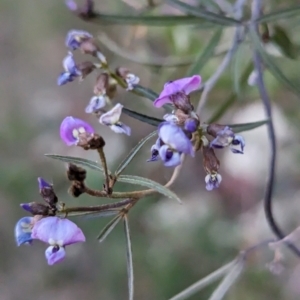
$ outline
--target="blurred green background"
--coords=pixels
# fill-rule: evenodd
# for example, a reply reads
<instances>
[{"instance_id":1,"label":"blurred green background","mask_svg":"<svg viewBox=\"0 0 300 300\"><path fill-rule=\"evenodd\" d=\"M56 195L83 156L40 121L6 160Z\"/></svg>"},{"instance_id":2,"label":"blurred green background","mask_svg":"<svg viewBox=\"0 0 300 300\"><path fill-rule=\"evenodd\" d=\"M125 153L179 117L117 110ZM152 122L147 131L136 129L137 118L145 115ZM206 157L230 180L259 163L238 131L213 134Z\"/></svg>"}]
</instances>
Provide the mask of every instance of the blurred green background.
<instances>
[{"instance_id":1,"label":"blurred green background","mask_svg":"<svg viewBox=\"0 0 300 300\"><path fill-rule=\"evenodd\" d=\"M67 52L63 42L69 29L85 29L107 42L101 47L112 67L122 66L127 67L141 78L141 84L159 93L165 82L185 76L189 66L173 67L146 66L119 56L112 51L112 42L118 46L118 52L124 56L129 55L139 61L147 60L158 64L194 59L205 47L215 30L185 26L165 27L125 26L105 26L85 23L70 13L62 1L16 1L0 0L1 109L0 114L1 155L0 191L1 195L0 224L1 253L0 260L0 300L127 299L127 283L125 241L122 225L117 226L113 233L100 245L95 238L109 219L75 219L87 237L87 243L67 247L67 260L49 268L44 257L45 245L36 241L32 247L16 247L13 232L16 221L27 213L18 208L21 202L41 201L36 180L40 176L53 183L59 199L70 206L106 203L105 199L94 199L85 195L75 200L67 192L68 186L64 164L44 157L45 153L79 156L97 160L97 154L72 147L68 148L59 138L59 126L64 117L70 115L81 118L93 124L107 141L106 151L110 168L115 168L127 152L143 137L154 128L124 115L122 120L132 127L132 137L118 135L101 125L91 116L84 113L84 109L93 93L95 77L91 75L82 83L74 82L61 87L56 86L57 75L62 71L61 62ZM197 154L194 159L188 158L176 183L172 188L183 201L182 205L161 196L145 198L138 203L129 216L131 229L135 277L135 299L167 299L234 258L239 251L272 236L264 217L262 201L269 159L269 148L266 127L243 133L246 143L245 155L234 155L227 149L216 151L221 163L220 171L224 179L219 190L207 192L205 188L201 154ZM280 84L266 70L265 77L272 101L278 148L277 177L275 191L275 215L285 232L290 232L299 225L300 203L299 99ZM249 258L246 271L230 291L227 299L300 299L300 261L288 251L284 251L284 269L280 275L273 275L265 265L273 260L273 252L266 248L253 253ZM247 86L219 123L245 123L264 119L263 108L255 87ZM206 121L234 90L233 70L237 62L242 68L251 58L250 45L245 43L233 62L209 96L201 121ZM165 184L171 175L171 170L163 167L159 162L150 164L145 163L150 154L151 142L146 145L126 171L131 174L141 175ZM120 88L114 100L145 114L162 117L165 112L161 109L154 109L150 101L126 92ZM105 12L124 14L138 14L147 1L96 1L96 9ZM299 61L286 58L276 58L277 62L288 77L299 85ZM278 22L289 32L292 42L300 44L299 18ZM221 63L222 55L209 60L200 74L205 82ZM233 28L224 30L217 52L229 48L233 32ZM291 1L264 1L267 9L286 7L300 3ZM102 181L101 174L90 171L87 179L92 187L101 187ZM217 284L213 284L190 299L207 299ZM155 9L156 13L179 14L178 10L162 5ZM120 190L131 190L134 186L116 186ZM201 95L196 92L191 100L196 103ZM83 61L82 55L75 53L76 60ZM251 5L248 0L246 14Z\"/></svg>"}]
</instances>

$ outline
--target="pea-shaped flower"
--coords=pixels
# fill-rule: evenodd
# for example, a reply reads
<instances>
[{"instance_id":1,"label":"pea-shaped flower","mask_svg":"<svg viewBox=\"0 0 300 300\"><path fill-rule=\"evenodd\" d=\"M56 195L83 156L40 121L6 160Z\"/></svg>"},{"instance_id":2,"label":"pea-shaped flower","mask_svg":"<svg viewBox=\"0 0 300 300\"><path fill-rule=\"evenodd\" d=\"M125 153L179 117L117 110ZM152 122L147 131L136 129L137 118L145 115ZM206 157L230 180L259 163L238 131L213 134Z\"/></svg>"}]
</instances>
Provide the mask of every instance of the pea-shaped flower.
<instances>
[{"instance_id":1,"label":"pea-shaped flower","mask_svg":"<svg viewBox=\"0 0 300 300\"><path fill-rule=\"evenodd\" d=\"M166 104L171 103L176 107L186 112L194 110L191 104L188 95L193 91L197 90L201 83L201 77L198 75L193 75L195 76L180 79L173 81L167 82L164 86L163 90L160 94L158 98L154 102L154 106L161 107Z\"/></svg>"},{"instance_id":2,"label":"pea-shaped flower","mask_svg":"<svg viewBox=\"0 0 300 300\"><path fill-rule=\"evenodd\" d=\"M52 265L59 262L64 259L65 255L65 246L81 242L85 242L85 237L81 229L74 223L67 219L63 219L56 217L47 217L40 220L34 224L31 235L32 239L38 239L50 245L45 251L45 255L49 265Z\"/></svg>"},{"instance_id":3,"label":"pea-shaped flower","mask_svg":"<svg viewBox=\"0 0 300 300\"><path fill-rule=\"evenodd\" d=\"M114 132L119 133L123 133L127 135L131 135L131 128L123 123L119 121L122 111L123 105L122 105L118 103L112 109L100 116L99 121L102 124L110 127Z\"/></svg>"},{"instance_id":4,"label":"pea-shaped flower","mask_svg":"<svg viewBox=\"0 0 300 300\"><path fill-rule=\"evenodd\" d=\"M72 117L73 116L67 116L62 122L60 128L60 134L61 138L68 146L77 145L80 140L80 138L94 133L94 130L92 126L86 122L80 119Z\"/></svg>"},{"instance_id":5,"label":"pea-shaped flower","mask_svg":"<svg viewBox=\"0 0 300 300\"><path fill-rule=\"evenodd\" d=\"M20 219L15 226L15 237L17 245L19 246L23 244L30 244L32 243L32 239L31 235L32 229L33 223L32 225L33 217L24 217Z\"/></svg>"},{"instance_id":6,"label":"pea-shaped flower","mask_svg":"<svg viewBox=\"0 0 300 300\"><path fill-rule=\"evenodd\" d=\"M83 42L84 42L94 37L89 33L85 31L81 30L70 30L67 34L66 40L65 41L66 47L72 50L75 50L79 48Z\"/></svg>"},{"instance_id":7,"label":"pea-shaped flower","mask_svg":"<svg viewBox=\"0 0 300 300\"><path fill-rule=\"evenodd\" d=\"M73 55L70 51L67 56L64 58L63 63L63 67L65 71L60 74L57 80L57 84L60 86L66 84L66 83L74 81L75 78L81 76L82 74L82 72L78 69L74 60Z\"/></svg>"},{"instance_id":8,"label":"pea-shaped flower","mask_svg":"<svg viewBox=\"0 0 300 300\"><path fill-rule=\"evenodd\" d=\"M180 127L172 123L164 122L159 125L158 130L158 135L161 140L163 145L159 149L159 153L160 157L164 163L165 166L173 167L179 165L181 162L181 153L188 154L194 157L194 152L192 143Z\"/></svg>"}]
</instances>

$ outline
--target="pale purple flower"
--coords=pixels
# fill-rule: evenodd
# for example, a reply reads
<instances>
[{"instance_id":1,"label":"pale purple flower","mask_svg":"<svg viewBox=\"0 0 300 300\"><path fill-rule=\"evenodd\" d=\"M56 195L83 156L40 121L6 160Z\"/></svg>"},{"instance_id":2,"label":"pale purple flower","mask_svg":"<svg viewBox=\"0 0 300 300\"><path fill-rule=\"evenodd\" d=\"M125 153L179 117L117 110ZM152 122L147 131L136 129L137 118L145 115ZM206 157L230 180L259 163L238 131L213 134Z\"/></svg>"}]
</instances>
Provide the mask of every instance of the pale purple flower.
<instances>
[{"instance_id":1,"label":"pale purple flower","mask_svg":"<svg viewBox=\"0 0 300 300\"><path fill-rule=\"evenodd\" d=\"M105 107L107 101L107 97L104 93L104 95L93 96L90 100L89 104L86 106L85 111L87 113L94 113L101 109L101 108Z\"/></svg>"},{"instance_id":2,"label":"pale purple flower","mask_svg":"<svg viewBox=\"0 0 300 300\"><path fill-rule=\"evenodd\" d=\"M242 136L236 135L234 133L230 127L226 126L225 125L223 129L216 132L212 132L215 130L210 130L210 128L207 129L208 133L213 135L216 138L210 143L210 147L221 149L225 147L230 146L230 148L233 153L237 153L242 154L244 153L245 142ZM241 150L238 149L232 146L239 146ZM214 125L210 125L208 126L212 126Z\"/></svg>"},{"instance_id":3,"label":"pale purple flower","mask_svg":"<svg viewBox=\"0 0 300 300\"><path fill-rule=\"evenodd\" d=\"M131 135L131 128L128 126L119 121L122 111L123 105L122 105L118 103L110 110L104 114L100 116L99 121L102 124L110 127L114 132L119 133L123 133L127 135Z\"/></svg>"},{"instance_id":4,"label":"pale purple flower","mask_svg":"<svg viewBox=\"0 0 300 300\"><path fill-rule=\"evenodd\" d=\"M222 176L218 173L212 173L214 174L210 174L206 175L205 180L206 186L206 190L210 191L214 189L219 188L220 184L222 180Z\"/></svg>"},{"instance_id":5,"label":"pale purple flower","mask_svg":"<svg viewBox=\"0 0 300 300\"><path fill-rule=\"evenodd\" d=\"M49 265L52 265L59 262L64 259L65 255L65 247L72 244L81 242L85 242L85 237L82 231L76 224L71 221L67 219L63 219L56 217L47 217L42 219L35 223L32 232L31 237L42 241L50 245L45 251L45 255Z\"/></svg>"},{"instance_id":6,"label":"pale purple flower","mask_svg":"<svg viewBox=\"0 0 300 300\"><path fill-rule=\"evenodd\" d=\"M132 90L133 90L134 86L135 85L139 83L140 82L140 78L134 74L130 73L128 73L125 80L127 84L127 88L126 89L127 91Z\"/></svg>"},{"instance_id":7,"label":"pale purple flower","mask_svg":"<svg viewBox=\"0 0 300 300\"><path fill-rule=\"evenodd\" d=\"M67 34L66 40L65 41L66 47L70 48L71 50L75 50L79 48L83 41L84 42L94 37L89 33L85 31L81 30L70 30Z\"/></svg>"},{"instance_id":8,"label":"pale purple flower","mask_svg":"<svg viewBox=\"0 0 300 300\"><path fill-rule=\"evenodd\" d=\"M74 12L76 12L78 9L78 7L77 3L73 0L65 0L66 5L68 8L69 9Z\"/></svg>"},{"instance_id":9,"label":"pale purple flower","mask_svg":"<svg viewBox=\"0 0 300 300\"><path fill-rule=\"evenodd\" d=\"M168 103L174 104L175 106L179 106L183 107L187 105L191 106L188 99L187 95L194 91L198 89L201 83L201 77L198 75L193 75L195 76L180 79L173 81L167 82L164 86L164 88L157 99L154 102L154 106L158 107L162 107L164 105Z\"/></svg>"},{"instance_id":10,"label":"pale purple flower","mask_svg":"<svg viewBox=\"0 0 300 300\"><path fill-rule=\"evenodd\" d=\"M15 237L17 245L19 246L23 244L31 244L32 242L31 231L32 233L32 226L33 217L24 217L20 219L15 226Z\"/></svg>"},{"instance_id":11,"label":"pale purple flower","mask_svg":"<svg viewBox=\"0 0 300 300\"><path fill-rule=\"evenodd\" d=\"M60 135L61 139L69 146L78 144L80 134L87 133L91 134L95 132L92 126L84 121L80 119L72 117L73 116L67 116L62 122L60 128Z\"/></svg>"},{"instance_id":12,"label":"pale purple flower","mask_svg":"<svg viewBox=\"0 0 300 300\"><path fill-rule=\"evenodd\" d=\"M164 122L159 125L158 130L158 135L159 137L163 142L165 144L175 151L182 153L188 154L192 156L194 156L194 152L192 143L191 142L181 128L177 126L174 124L168 122Z\"/></svg>"},{"instance_id":13,"label":"pale purple flower","mask_svg":"<svg viewBox=\"0 0 300 300\"><path fill-rule=\"evenodd\" d=\"M63 62L63 66L65 71L60 74L57 80L57 84L60 86L66 84L66 83L74 81L75 78L81 76L82 74L80 70L78 69L74 60L73 55L70 51L67 56L64 58Z\"/></svg>"}]
</instances>

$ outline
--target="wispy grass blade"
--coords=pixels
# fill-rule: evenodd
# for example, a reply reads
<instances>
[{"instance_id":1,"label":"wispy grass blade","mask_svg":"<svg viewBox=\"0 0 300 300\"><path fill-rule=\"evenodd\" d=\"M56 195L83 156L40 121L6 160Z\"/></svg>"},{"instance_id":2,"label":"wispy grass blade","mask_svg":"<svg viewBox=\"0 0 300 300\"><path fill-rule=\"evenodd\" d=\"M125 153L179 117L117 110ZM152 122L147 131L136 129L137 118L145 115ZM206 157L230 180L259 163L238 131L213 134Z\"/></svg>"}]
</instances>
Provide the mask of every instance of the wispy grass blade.
<instances>
[{"instance_id":1,"label":"wispy grass blade","mask_svg":"<svg viewBox=\"0 0 300 300\"><path fill-rule=\"evenodd\" d=\"M264 23L268 22L277 21L281 19L290 19L288 18L299 16L300 12L300 5L296 5L298 6L291 7L283 10L272 12L263 16L259 17L256 21L258 23Z\"/></svg>"},{"instance_id":2,"label":"wispy grass blade","mask_svg":"<svg viewBox=\"0 0 300 300\"><path fill-rule=\"evenodd\" d=\"M232 269L236 262L236 260L234 260L215 271L204 278L203 278L189 287L173 297L169 300L183 300L187 299L193 295L197 293L210 284L218 280L222 277Z\"/></svg>"},{"instance_id":3,"label":"wispy grass blade","mask_svg":"<svg viewBox=\"0 0 300 300\"><path fill-rule=\"evenodd\" d=\"M109 222L103 229L98 236L97 239L99 242L103 242L116 226L119 222L121 220L121 216L119 215L118 215Z\"/></svg>"},{"instance_id":4,"label":"wispy grass blade","mask_svg":"<svg viewBox=\"0 0 300 300\"><path fill-rule=\"evenodd\" d=\"M124 228L126 239L126 250L127 264L128 282L129 300L133 300L134 296L134 276L133 265L132 250L130 232L128 218L128 217L126 214L124 217Z\"/></svg>"}]
</instances>

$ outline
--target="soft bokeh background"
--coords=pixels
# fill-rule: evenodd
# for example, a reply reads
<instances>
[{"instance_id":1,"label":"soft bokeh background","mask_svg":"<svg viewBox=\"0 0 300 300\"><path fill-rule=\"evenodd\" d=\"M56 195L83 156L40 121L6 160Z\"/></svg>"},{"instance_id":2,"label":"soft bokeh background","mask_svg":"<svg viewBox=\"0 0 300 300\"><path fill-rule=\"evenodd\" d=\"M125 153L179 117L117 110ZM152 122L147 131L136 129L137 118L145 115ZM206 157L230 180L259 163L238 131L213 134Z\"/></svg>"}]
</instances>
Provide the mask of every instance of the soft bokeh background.
<instances>
[{"instance_id":1,"label":"soft bokeh background","mask_svg":"<svg viewBox=\"0 0 300 300\"><path fill-rule=\"evenodd\" d=\"M0 300L127 299L125 240L121 223L101 245L94 239L109 219L79 219L78 224L86 234L87 243L67 248L67 259L62 263L49 268L44 258L45 245L36 241L32 247L16 247L13 234L15 222L27 213L18 208L21 202L40 201L36 178L40 176L53 183L60 200L69 205L88 205L105 203L105 199L93 199L84 195L74 200L67 192L68 187L64 164L44 157L44 153L80 156L97 160L96 154L63 145L59 137L60 121L69 114L90 121L107 140L106 150L110 167L114 169L126 153L144 136L154 130L150 126L124 116L123 121L132 127L132 137L117 135L102 126L92 116L84 114L84 109L91 96L95 78L92 74L82 83L75 82L62 87L56 86L56 78L62 69L61 62L66 53L64 38L69 29L86 29L96 36L104 33L117 45L120 53L140 61L167 62L170 55L180 62L201 52L214 31L188 27L102 26L84 23L69 12L62 1L38 1L30 0L18 1L0 0L1 108L0 112L1 158L0 184L1 188L0 231L1 250L0 263ZM217 152L221 162L222 185L219 190L209 193L205 189L201 155L187 159L179 179L172 188L185 203L181 206L172 200L159 196L142 199L130 214L134 260L136 299L167 299L234 258L240 250L272 236L264 218L262 200L268 165L269 151L266 127L243 133L247 144L244 156L233 155L228 149ZM300 203L299 138L299 99L280 85L267 71L265 76L273 103L278 145L277 177L274 200L276 217L287 233L299 226ZM228 299L300 299L300 262L289 252L285 251L284 269L280 275L271 274L265 264L273 260L273 251L262 249L251 255L245 273L230 291ZM111 53L112 42L101 46L112 67L126 66L141 77L141 84L159 92L166 81L184 76L188 67L170 68L144 66ZM262 120L264 116L262 105L255 88L247 87L241 98L219 122L228 123L241 123ZM151 143L148 143L126 171L153 179L163 184L168 181L172 171L162 167L160 163L146 164ZM211 93L202 118L208 119L233 90L232 65ZM163 110L154 109L150 101L136 96L119 89L114 101L123 103L126 107L162 118ZM123 14L137 13L144 5L143 1L115 1L96 1L96 8L102 11ZM277 61L288 76L299 84L299 62L281 58ZM300 43L299 18L279 23L289 29L292 41ZM209 61L201 73L204 80L210 77L221 61L221 56ZM91 186L100 188L102 180L100 173L88 172L88 181ZM232 35L232 29L225 29L218 51L228 48ZM300 1L266 1L266 7L281 8ZM216 285L212 285L190 299L207 299ZM240 55L240 64L252 58L248 47L244 46ZM156 10L160 13L179 13L166 5ZM120 186L119 189L133 189L133 186ZM193 101L198 101L200 94L194 94ZM84 60L80 54L75 54L78 61Z\"/></svg>"}]
</instances>

